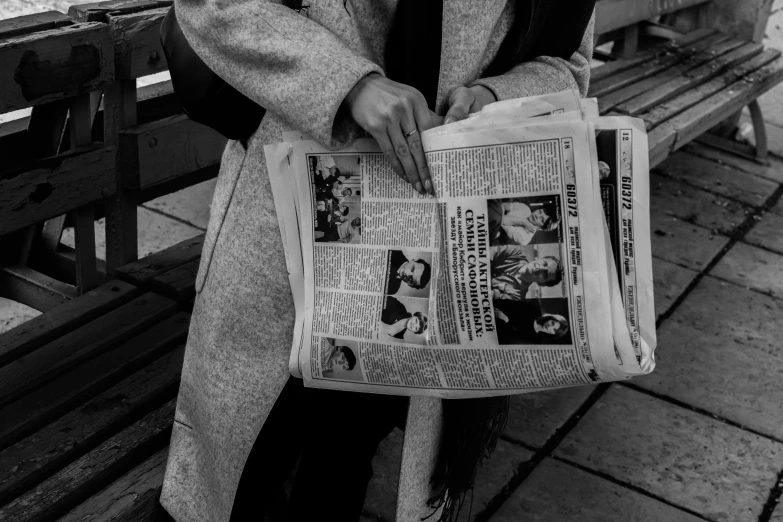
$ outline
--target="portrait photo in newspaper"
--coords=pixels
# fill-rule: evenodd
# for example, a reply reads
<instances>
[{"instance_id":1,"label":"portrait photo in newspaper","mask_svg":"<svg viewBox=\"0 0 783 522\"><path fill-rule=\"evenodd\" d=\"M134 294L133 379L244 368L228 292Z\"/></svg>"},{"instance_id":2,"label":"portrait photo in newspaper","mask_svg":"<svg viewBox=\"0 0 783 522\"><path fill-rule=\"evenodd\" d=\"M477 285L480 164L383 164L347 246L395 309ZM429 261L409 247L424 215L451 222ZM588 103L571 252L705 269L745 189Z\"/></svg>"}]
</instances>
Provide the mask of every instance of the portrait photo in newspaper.
<instances>
[{"instance_id":1,"label":"portrait photo in newspaper","mask_svg":"<svg viewBox=\"0 0 783 522\"><path fill-rule=\"evenodd\" d=\"M390 249L388 253L387 268L386 272L387 277L383 294L390 295L429 298L430 294L430 282L432 278L432 252L426 252L407 249Z\"/></svg>"},{"instance_id":2,"label":"portrait photo in newspaper","mask_svg":"<svg viewBox=\"0 0 783 522\"><path fill-rule=\"evenodd\" d=\"M499 345L572 345L569 304L567 298L542 298L540 299L525 299L517 301L507 300L498 300L493 303Z\"/></svg>"},{"instance_id":3,"label":"portrait photo in newspaper","mask_svg":"<svg viewBox=\"0 0 783 522\"><path fill-rule=\"evenodd\" d=\"M358 357L359 352L358 341L327 337L320 337L320 347L319 345L321 377L330 379L354 381L360 382L364 381Z\"/></svg>"},{"instance_id":4,"label":"portrait photo in newspaper","mask_svg":"<svg viewBox=\"0 0 783 522\"><path fill-rule=\"evenodd\" d=\"M487 199L490 242L490 246L505 245L524 245L542 243L552 243L561 241L562 231L560 227L561 219L561 204L559 195L491 199Z\"/></svg>"},{"instance_id":5,"label":"portrait photo in newspaper","mask_svg":"<svg viewBox=\"0 0 783 522\"><path fill-rule=\"evenodd\" d=\"M426 345L428 340L426 335L429 322L429 308L430 300L421 298L386 296L378 326L378 339L382 342L401 342L409 344Z\"/></svg>"},{"instance_id":6,"label":"portrait photo in newspaper","mask_svg":"<svg viewBox=\"0 0 783 522\"><path fill-rule=\"evenodd\" d=\"M359 155L351 154L322 154L307 156L314 203L314 242L331 242L357 244L361 244L361 179L359 173Z\"/></svg>"},{"instance_id":7,"label":"portrait photo in newspaper","mask_svg":"<svg viewBox=\"0 0 783 522\"><path fill-rule=\"evenodd\" d=\"M563 267L560 244L559 243L536 245L503 245L490 247L490 261L492 294L493 302L504 300L513 301L519 301L526 299L544 297L565 297L566 293L563 286Z\"/></svg>"}]
</instances>

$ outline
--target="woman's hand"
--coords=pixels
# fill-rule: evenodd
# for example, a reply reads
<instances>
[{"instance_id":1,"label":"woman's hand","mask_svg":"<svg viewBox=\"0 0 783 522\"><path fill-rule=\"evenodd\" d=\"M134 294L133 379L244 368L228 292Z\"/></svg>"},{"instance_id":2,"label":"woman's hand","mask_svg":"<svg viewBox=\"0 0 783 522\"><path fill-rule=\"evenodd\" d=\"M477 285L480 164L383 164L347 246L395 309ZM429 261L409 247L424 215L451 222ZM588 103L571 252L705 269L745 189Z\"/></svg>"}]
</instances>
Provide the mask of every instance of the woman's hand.
<instances>
[{"instance_id":1,"label":"woman's hand","mask_svg":"<svg viewBox=\"0 0 783 522\"><path fill-rule=\"evenodd\" d=\"M458 87L453 90L449 97L449 108L443 124L447 124L464 119L470 114L480 111L484 106L497 101L493 92L481 85L477 85L472 87Z\"/></svg>"},{"instance_id":2,"label":"woman's hand","mask_svg":"<svg viewBox=\"0 0 783 522\"><path fill-rule=\"evenodd\" d=\"M373 136L380 146L397 174L411 183L418 192L434 194L430 173L426 161L421 141L421 133L441 123L440 117L430 111L423 95L414 88L393 81L377 73L373 73L361 79L346 96L345 103L351 115L358 125Z\"/></svg>"}]
</instances>

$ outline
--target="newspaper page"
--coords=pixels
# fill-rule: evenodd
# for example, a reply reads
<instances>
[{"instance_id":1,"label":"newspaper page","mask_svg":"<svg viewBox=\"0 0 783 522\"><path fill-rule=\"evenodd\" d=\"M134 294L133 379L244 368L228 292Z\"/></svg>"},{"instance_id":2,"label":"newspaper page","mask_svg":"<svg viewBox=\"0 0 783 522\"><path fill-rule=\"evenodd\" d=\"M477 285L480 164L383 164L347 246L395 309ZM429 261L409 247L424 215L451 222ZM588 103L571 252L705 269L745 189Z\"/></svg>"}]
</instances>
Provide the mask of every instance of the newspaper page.
<instances>
[{"instance_id":1,"label":"newspaper page","mask_svg":"<svg viewBox=\"0 0 783 522\"><path fill-rule=\"evenodd\" d=\"M639 154L638 150L647 151L647 138L643 120L624 117L602 117L594 120L599 190L611 248L613 265L621 293L622 307L634 352L643 372L647 373L654 368L654 348L656 344L650 240L649 193L649 166L647 154Z\"/></svg>"},{"instance_id":2,"label":"newspaper page","mask_svg":"<svg viewBox=\"0 0 783 522\"><path fill-rule=\"evenodd\" d=\"M651 295L638 300L635 312L609 305L608 294L620 301L629 294L612 262L618 250L608 239L621 223L606 227L599 183L600 167L595 125L581 120L591 112L579 106L524 122L508 110L473 119L474 125L434 129L423 135L438 199L418 195L406 181L398 179L372 140L361 140L342 152L328 152L313 142L282 143L266 149L277 209L281 226L298 314L291 369L305 378L308 385L395 394L463 397L514 393L620 379L644 372L639 366L647 339L650 354L655 341L643 328L652 299L644 265L626 278ZM636 170L636 151L647 160L642 126L629 155ZM615 349L612 335L641 340L627 350ZM639 192L634 204L643 205L646 192ZM638 173L647 169L639 159ZM614 125L629 123L622 117Z\"/></svg>"}]
</instances>

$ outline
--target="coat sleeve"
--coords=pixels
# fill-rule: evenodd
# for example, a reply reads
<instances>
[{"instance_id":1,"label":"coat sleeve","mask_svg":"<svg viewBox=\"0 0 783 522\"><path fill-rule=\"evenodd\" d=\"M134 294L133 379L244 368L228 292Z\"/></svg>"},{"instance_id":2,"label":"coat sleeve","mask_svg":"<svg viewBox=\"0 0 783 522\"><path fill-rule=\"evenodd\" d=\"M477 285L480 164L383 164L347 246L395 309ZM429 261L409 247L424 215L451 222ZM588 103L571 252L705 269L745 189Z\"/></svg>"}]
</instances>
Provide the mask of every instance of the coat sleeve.
<instances>
[{"instance_id":1,"label":"coat sleeve","mask_svg":"<svg viewBox=\"0 0 783 522\"><path fill-rule=\"evenodd\" d=\"M595 19L594 11L582 39L580 46L569 60L556 57L540 56L531 61L525 62L515 66L503 75L478 79L472 82L467 86L482 85L493 92L498 101L557 92L565 90L577 88L583 98L587 93L590 76L590 62L593 50L593 35Z\"/></svg>"},{"instance_id":2,"label":"coat sleeve","mask_svg":"<svg viewBox=\"0 0 783 522\"><path fill-rule=\"evenodd\" d=\"M266 0L175 0L177 18L188 42L206 65L235 88L295 128L304 132L325 146L336 149L347 145L360 130L349 116L338 113L341 103L354 85L363 77L373 72L384 74L380 66L351 49L336 35L319 24L281 4Z\"/></svg>"}]
</instances>

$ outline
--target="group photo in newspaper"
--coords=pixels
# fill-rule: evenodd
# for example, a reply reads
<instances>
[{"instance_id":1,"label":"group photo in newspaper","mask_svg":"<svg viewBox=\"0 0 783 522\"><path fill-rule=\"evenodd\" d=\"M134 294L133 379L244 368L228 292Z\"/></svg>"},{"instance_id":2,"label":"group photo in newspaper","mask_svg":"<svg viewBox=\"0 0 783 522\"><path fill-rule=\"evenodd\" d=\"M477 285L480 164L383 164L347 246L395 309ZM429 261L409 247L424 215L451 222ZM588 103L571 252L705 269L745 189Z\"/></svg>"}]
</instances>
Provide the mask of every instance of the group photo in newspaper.
<instances>
[{"instance_id":1,"label":"group photo in newspaper","mask_svg":"<svg viewBox=\"0 0 783 522\"><path fill-rule=\"evenodd\" d=\"M296 326L289 367L292 374L303 377L307 386L370 392L455 398L511 394L626 379L654 370L655 331L649 225L648 147L644 123L627 117L599 117L595 100L581 100L575 90L495 103L461 121L421 133L436 196L423 196L395 174L373 139L363 139L340 151L330 151L294 133L265 149L297 313Z\"/></svg>"}]
</instances>

